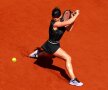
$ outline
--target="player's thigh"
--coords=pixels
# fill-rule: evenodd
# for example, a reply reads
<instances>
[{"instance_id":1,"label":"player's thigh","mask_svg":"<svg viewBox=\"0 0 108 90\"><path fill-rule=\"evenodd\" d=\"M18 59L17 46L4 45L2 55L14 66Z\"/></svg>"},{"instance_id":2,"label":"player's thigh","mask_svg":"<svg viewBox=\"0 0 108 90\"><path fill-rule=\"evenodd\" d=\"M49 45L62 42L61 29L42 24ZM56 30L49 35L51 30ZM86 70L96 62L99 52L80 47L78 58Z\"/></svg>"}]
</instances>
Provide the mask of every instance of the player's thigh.
<instances>
[{"instance_id":1,"label":"player's thigh","mask_svg":"<svg viewBox=\"0 0 108 90\"><path fill-rule=\"evenodd\" d=\"M65 60L70 59L71 59L70 55L66 53L63 49L59 48L53 55L57 57Z\"/></svg>"}]
</instances>

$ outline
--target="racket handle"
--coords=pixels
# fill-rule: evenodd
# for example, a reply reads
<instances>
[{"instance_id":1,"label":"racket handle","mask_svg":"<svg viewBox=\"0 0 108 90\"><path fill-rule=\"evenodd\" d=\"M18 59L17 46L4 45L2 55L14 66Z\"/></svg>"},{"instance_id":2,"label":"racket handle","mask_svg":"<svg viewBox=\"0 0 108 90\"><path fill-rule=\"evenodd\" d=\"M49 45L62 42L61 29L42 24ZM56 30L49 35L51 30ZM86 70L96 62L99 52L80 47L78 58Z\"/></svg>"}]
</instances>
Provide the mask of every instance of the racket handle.
<instances>
[{"instance_id":1,"label":"racket handle","mask_svg":"<svg viewBox=\"0 0 108 90\"><path fill-rule=\"evenodd\" d=\"M76 14L75 10L72 14L74 16Z\"/></svg>"}]
</instances>

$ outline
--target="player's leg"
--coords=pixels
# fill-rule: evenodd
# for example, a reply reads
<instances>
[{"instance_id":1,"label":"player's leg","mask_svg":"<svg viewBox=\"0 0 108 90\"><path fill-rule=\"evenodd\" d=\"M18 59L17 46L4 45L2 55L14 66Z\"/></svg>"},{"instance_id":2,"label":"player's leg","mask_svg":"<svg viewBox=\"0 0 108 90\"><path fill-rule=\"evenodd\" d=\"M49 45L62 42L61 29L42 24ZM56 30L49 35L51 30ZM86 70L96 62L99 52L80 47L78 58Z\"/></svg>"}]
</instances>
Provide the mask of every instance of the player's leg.
<instances>
[{"instance_id":1,"label":"player's leg","mask_svg":"<svg viewBox=\"0 0 108 90\"><path fill-rule=\"evenodd\" d=\"M55 55L55 56L65 60L66 62L66 67L71 78L70 83L69 84L78 86L82 86L84 84L77 79L76 78L73 71L72 62L71 63L72 59L71 58L63 49L59 48L53 55Z\"/></svg>"},{"instance_id":2,"label":"player's leg","mask_svg":"<svg viewBox=\"0 0 108 90\"><path fill-rule=\"evenodd\" d=\"M71 79L75 78L75 77L72 66L71 62L71 58L65 51L60 48L52 55L56 55L55 56L65 60L66 62L66 67L71 78Z\"/></svg>"}]
</instances>

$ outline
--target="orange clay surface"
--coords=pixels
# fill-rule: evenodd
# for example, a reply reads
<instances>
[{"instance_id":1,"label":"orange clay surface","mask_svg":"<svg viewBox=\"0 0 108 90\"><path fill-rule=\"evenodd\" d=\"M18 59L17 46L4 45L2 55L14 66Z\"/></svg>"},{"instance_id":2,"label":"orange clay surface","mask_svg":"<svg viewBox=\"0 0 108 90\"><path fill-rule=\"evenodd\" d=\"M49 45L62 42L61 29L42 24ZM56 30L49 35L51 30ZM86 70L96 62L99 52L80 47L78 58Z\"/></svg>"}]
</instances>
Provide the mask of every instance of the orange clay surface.
<instances>
[{"instance_id":1,"label":"orange clay surface","mask_svg":"<svg viewBox=\"0 0 108 90\"><path fill-rule=\"evenodd\" d=\"M108 90L108 9L108 0L0 0L0 90ZM51 19L51 10L56 6L60 7L62 11L68 9L74 10L78 9L80 10L80 14L75 23L73 30L70 32L66 32L63 37L61 41L61 46L68 54L72 56L72 62L74 69L74 71L79 80L80 80L84 83L84 87L77 87L69 85L68 82L69 79L67 71L65 67L65 61L57 58L55 58L52 60L48 58L44 57L39 60L33 59L26 56L33 51L36 47L40 46L46 41L48 37L48 33L49 23ZM16 57L18 62L14 63L11 61L12 57Z\"/></svg>"}]
</instances>

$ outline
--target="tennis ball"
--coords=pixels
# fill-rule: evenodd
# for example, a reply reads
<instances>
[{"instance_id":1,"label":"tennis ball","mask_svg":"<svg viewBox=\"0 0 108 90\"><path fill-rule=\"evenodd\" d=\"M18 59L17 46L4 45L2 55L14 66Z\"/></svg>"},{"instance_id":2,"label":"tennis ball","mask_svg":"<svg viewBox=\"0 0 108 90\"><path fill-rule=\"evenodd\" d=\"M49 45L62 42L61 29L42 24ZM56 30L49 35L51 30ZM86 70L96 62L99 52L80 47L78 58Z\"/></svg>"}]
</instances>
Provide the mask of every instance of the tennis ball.
<instances>
[{"instance_id":1,"label":"tennis ball","mask_svg":"<svg viewBox=\"0 0 108 90\"><path fill-rule=\"evenodd\" d=\"M12 62L16 62L16 58L14 56L12 59Z\"/></svg>"}]
</instances>

